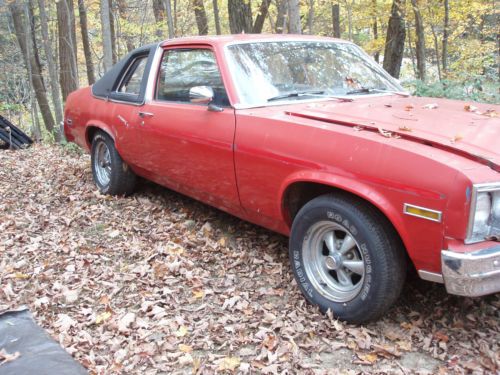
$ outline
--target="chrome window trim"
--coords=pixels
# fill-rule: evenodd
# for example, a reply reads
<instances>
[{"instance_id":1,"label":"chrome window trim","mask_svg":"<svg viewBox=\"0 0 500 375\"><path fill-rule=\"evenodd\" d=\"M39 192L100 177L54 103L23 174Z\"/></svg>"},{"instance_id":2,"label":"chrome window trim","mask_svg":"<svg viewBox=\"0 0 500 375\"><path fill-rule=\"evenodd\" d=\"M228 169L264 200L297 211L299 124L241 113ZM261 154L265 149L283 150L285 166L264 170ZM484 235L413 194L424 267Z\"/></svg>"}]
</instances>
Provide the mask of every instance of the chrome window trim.
<instances>
[{"instance_id":1,"label":"chrome window trim","mask_svg":"<svg viewBox=\"0 0 500 375\"><path fill-rule=\"evenodd\" d=\"M439 223L442 222L442 211L435 210L424 207L411 204L407 203L404 203L403 208L403 213L407 215L416 217ZM411 207L419 209L424 210L438 214L438 219L434 219L424 216L408 212L406 212L407 207Z\"/></svg>"},{"instance_id":2,"label":"chrome window trim","mask_svg":"<svg viewBox=\"0 0 500 375\"><path fill-rule=\"evenodd\" d=\"M155 86L160 64L164 49L160 43L156 49L155 54L152 61L149 75L144 98L144 103L148 103L152 101L154 97L154 92Z\"/></svg>"},{"instance_id":3,"label":"chrome window trim","mask_svg":"<svg viewBox=\"0 0 500 375\"><path fill-rule=\"evenodd\" d=\"M472 187L471 202L469 212L469 216L467 228L466 237L464 241L465 244L469 244L476 243L484 241L485 240L472 240L471 238L473 233L473 229L475 213L476 209L477 197L478 193L483 192L496 191L500 191L500 182L491 182L489 183L485 183L473 184Z\"/></svg>"}]
</instances>

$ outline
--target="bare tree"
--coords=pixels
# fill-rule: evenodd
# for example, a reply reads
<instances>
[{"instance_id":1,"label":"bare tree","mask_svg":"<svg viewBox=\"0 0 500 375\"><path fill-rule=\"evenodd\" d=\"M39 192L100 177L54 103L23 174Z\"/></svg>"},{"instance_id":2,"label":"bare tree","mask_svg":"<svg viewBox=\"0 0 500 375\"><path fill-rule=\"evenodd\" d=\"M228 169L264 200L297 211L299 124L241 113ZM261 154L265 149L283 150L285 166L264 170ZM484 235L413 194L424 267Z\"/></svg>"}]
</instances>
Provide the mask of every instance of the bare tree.
<instances>
[{"instance_id":1,"label":"bare tree","mask_svg":"<svg viewBox=\"0 0 500 375\"><path fill-rule=\"evenodd\" d=\"M377 0L372 0L372 13L373 23L372 27L373 31L373 37L376 42L378 39L378 28L377 9ZM374 55L374 60L378 63L380 58L380 54L378 50L377 51Z\"/></svg>"},{"instance_id":2,"label":"bare tree","mask_svg":"<svg viewBox=\"0 0 500 375\"><path fill-rule=\"evenodd\" d=\"M340 26L340 4L336 3L332 5L332 19L333 31L333 35L336 39L341 37Z\"/></svg>"},{"instance_id":3,"label":"bare tree","mask_svg":"<svg viewBox=\"0 0 500 375\"><path fill-rule=\"evenodd\" d=\"M169 0L164 0L167 14L168 32L169 38L171 39L175 37L175 27L173 18L172 14L171 1Z\"/></svg>"},{"instance_id":4,"label":"bare tree","mask_svg":"<svg viewBox=\"0 0 500 375\"><path fill-rule=\"evenodd\" d=\"M425 51L425 41L424 28L422 18L419 7L418 0L411 0L414 13L415 20L416 38L416 50L417 72L418 78L424 82L426 78L426 67L425 60L426 56Z\"/></svg>"},{"instance_id":5,"label":"bare tree","mask_svg":"<svg viewBox=\"0 0 500 375\"><path fill-rule=\"evenodd\" d=\"M446 76L446 73L448 69L448 47L449 25L449 0L444 0L444 25L443 29L442 50L442 62L443 72Z\"/></svg>"},{"instance_id":6,"label":"bare tree","mask_svg":"<svg viewBox=\"0 0 500 375\"><path fill-rule=\"evenodd\" d=\"M264 25L265 20L267 17L271 0L262 0L261 4L259 8L259 12L256 17L253 26L252 32L255 33L261 33Z\"/></svg>"},{"instance_id":7,"label":"bare tree","mask_svg":"<svg viewBox=\"0 0 500 375\"><path fill-rule=\"evenodd\" d=\"M393 0L391 15L389 19L385 46L383 66L385 70L395 78L399 78L404 49L404 44L406 35L404 12L404 0Z\"/></svg>"},{"instance_id":8,"label":"bare tree","mask_svg":"<svg viewBox=\"0 0 500 375\"><path fill-rule=\"evenodd\" d=\"M55 55L53 52L48 30L48 21L45 0L38 0L40 16L40 21L42 37L42 41L46 59L49 72L49 80L51 91L52 100L55 112L56 123L60 124L63 118L62 113L62 109L61 98L59 90L57 75L57 68L55 59Z\"/></svg>"},{"instance_id":9,"label":"bare tree","mask_svg":"<svg viewBox=\"0 0 500 375\"><path fill-rule=\"evenodd\" d=\"M216 33L217 35L221 35L220 17L219 13L218 0L213 0L213 6L214 18Z\"/></svg>"},{"instance_id":10,"label":"bare tree","mask_svg":"<svg viewBox=\"0 0 500 375\"><path fill-rule=\"evenodd\" d=\"M54 135L56 142L60 140L58 129L55 125L53 116L49 104L42 78L42 74L33 53L34 48L31 37L26 33L30 28L27 22L24 11L25 11L24 6L19 2L9 2L9 9L13 20L16 37L17 40L32 83L35 94L42 116L46 128L49 133Z\"/></svg>"},{"instance_id":11,"label":"bare tree","mask_svg":"<svg viewBox=\"0 0 500 375\"><path fill-rule=\"evenodd\" d=\"M275 32L278 33L285 33L287 29L287 18L288 0L276 0L277 14L276 22L275 27Z\"/></svg>"},{"instance_id":12,"label":"bare tree","mask_svg":"<svg viewBox=\"0 0 500 375\"><path fill-rule=\"evenodd\" d=\"M59 64L60 68L59 73L59 77L63 101L66 101L67 96L78 88L78 80L76 56L76 48L73 41L74 33L74 19L71 11L73 3L72 0L62 0L57 3L58 40L59 48Z\"/></svg>"},{"instance_id":13,"label":"bare tree","mask_svg":"<svg viewBox=\"0 0 500 375\"><path fill-rule=\"evenodd\" d=\"M308 31L311 36L313 34L313 30L314 12L314 0L309 0L309 5L308 24Z\"/></svg>"},{"instance_id":14,"label":"bare tree","mask_svg":"<svg viewBox=\"0 0 500 375\"><path fill-rule=\"evenodd\" d=\"M117 52L117 45L116 38L115 25L113 9L113 4L112 0L108 0L109 7L109 11L110 33L111 38L112 54L112 61L114 65L117 61L118 57Z\"/></svg>"},{"instance_id":15,"label":"bare tree","mask_svg":"<svg viewBox=\"0 0 500 375\"><path fill-rule=\"evenodd\" d=\"M289 33L294 34L301 34L302 32L300 13L300 1L298 0L288 0L288 5L289 27Z\"/></svg>"},{"instance_id":16,"label":"bare tree","mask_svg":"<svg viewBox=\"0 0 500 375\"><path fill-rule=\"evenodd\" d=\"M195 15L199 35L207 35L208 33L208 21L203 0L191 0Z\"/></svg>"},{"instance_id":17,"label":"bare tree","mask_svg":"<svg viewBox=\"0 0 500 375\"><path fill-rule=\"evenodd\" d=\"M103 52L104 56L103 60L104 66L104 70L107 71L111 68L113 64L112 47L111 30L110 23L110 17L109 0L101 0L100 4L102 32L103 46Z\"/></svg>"},{"instance_id":18,"label":"bare tree","mask_svg":"<svg viewBox=\"0 0 500 375\"><path fill-rule=\"evenodd\" d=\"M87 12L84 0L78 0L79 15L80 27L81 31L84 54L85 59L88 84L91 85L95 82L95 76L91 50L88 32L87 17Z\"/></svg>"},{"instance_id":19,"label":"bare tree","mask_svg":"<svg viewBox=\"0 0 500 375\"><path fill-rule=\"evenodd\" d=\"M228 4L229 24L231 33L236 34L243 32L247 33L251 33L253 28L252 22L251 5L249 1L243 0L228 0Z\"/></svg>"},{"instance_id":20,"label":"bare tree","mask_svg":"<svg viewBox=\"0 0 500 375\"><path fill-rule=\"evenodd\" d=\"M157 37L161 38L163 34L162 30L165 26L166 16L165 2L162 0L153 0L152 3L153 8L153 12L155 19L156 22L159 27L157 27L156 33Z\"/></svg>"}]
</instances>

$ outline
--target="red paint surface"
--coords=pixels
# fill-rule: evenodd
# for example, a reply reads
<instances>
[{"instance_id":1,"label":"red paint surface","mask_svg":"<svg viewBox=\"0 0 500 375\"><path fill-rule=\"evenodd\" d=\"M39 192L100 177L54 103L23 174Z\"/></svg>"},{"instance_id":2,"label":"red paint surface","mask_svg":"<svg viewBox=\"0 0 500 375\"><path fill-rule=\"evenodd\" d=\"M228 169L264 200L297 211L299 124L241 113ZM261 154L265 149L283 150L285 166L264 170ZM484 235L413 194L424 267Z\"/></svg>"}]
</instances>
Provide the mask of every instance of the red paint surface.
<instances>
[{"instance_id":1,"label":"red paint surface","mask_svg":"<svg viewBox=\"0 0 500 375\"><path fill-rule=\"evenodd\" d=\"M90 126L101 128L112 136L121 155L138 174L250 221L284 234L289 234L290 224L283 206L283 199L289 187L298 182L314 182L346 190L372 203L384 213L399 233L416 268L440 273L440 251L452 245L460 251L474 251L479 245L463 246L470 206L470 189L473 183L500 182L500 121L498 117L490 117L466 111L463 102L439 99L391 96L373 96L357 97L352 103L332 100L239 110L227 108L222 112L211 112L201 105L151 101L141 106L115 103L93 98L88 87L69 95L64 118L72 117L74 126L64 125L67 139L88 149L87 133ZM165 48L192 46L214 49L228 95L233 105L238 103L237 93L224 60L223 49L225 44L237 40L282 39L287 37L259 36L178 38L163 44ZM443 212L443 221L438 223L402 214L404 202ZM400 134L401 138L386 138L378 132L378 128ZM499 113L499 106L476 104L480 113L492 109ZM155 116L142 120L138 111L152 112ZM436 109L426 109L425 104L437 103Z\"/></svg>"}]
</instances>

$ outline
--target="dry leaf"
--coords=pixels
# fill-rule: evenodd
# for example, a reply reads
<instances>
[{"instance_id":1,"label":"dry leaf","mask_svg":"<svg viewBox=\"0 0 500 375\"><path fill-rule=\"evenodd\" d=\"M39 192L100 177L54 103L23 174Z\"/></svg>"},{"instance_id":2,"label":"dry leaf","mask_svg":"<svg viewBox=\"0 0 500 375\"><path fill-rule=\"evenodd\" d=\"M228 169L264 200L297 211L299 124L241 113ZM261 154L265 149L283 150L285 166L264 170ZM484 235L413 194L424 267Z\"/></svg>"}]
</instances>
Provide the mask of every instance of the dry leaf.
<instances>
[{"instance_id":1,"label":"dry leaf","mask_svg":"<svg viewBox=\"0 0 500 375\"><path fill-rule=\"evenodd\" d=\"M179 350L182 352L186 353L190 353L194 350L193 349L191 346L183 344L179 344Z\"/></svg>"},{"instance_id":2,"label":"dry leaf","mask_svg":"<svg viewBox=\"0 0 500 375\"><path fill-rule=\"evenodd\" d=\"M455 135L451 140L450 139L451 143L455 143L463 139L463 136L459 134Z\"/></svg>"},{"instance_id":3,"label":"dry leaf","mask_svg":"<svg viewBox=\"0 0 500 375\"><path fill-rule=\"evenodd\" d=\"M469 112L475 112L479 109L477 107L470 104L466 104L464 107L465 110Z\"/></svg>"},{"instance_id":4,"label":"dry leaf","mask_svg":"<svg viewBox=\"0 0 500 375\"><path fill-rule=\"evenodd\" d=\"M241 361L239 357L224 357L219 363L219 368L217 368L221 371L226 370L233 371L240 366Z\"/></svg>"},{"instance_id":5,"label":"dry leaf","mask_svg":"<svg viewBox=\"0 0 500 375\"><path fill-rule=\"evenodd\" d=\"M438 107L439 106L435 103L429 103L431 104L427 104L422 107L424 109L437 109Z\"/></svg>"},{"instance_id":6,"label":"dry leaf","mask_svg":"<svg viewBox=\"0 0 500 375\"><path fill-rule=\"evenodd\" d=\"M107 320L112 316L111 312L107 311L104 312L100 314L96 317L95 322L96 324L100 324L106 321Z\"/></svg>"},{"instance_id":7,"label":"dry leaf","mask_svg":"<svg viewBox=\"0 0 500 375\"><path fill-rule=\"evenodd\" d=\"M410 110L414 109L414 105L413 104L410 104L406 105L404 109L406 110L404 111L412 111Z\"/></svg>"},{"instance_id":8,"label":"dry leaf","mask_svg":"<svg viewBox=\"0 0 500 375\"><path fill-rule=\"evenodd\" d=\"M6 352L4 349L1 349L0 352L0 365L2 365L6 363L11 362L15 360L19 357L20 357L20 352L16 351L16 352L11 354Z\"/></svg>"},{"instance_id":9,"label":"dry leaf","mask_svg":"<svg viewBox=\"0 0 500 375\"><path fill-rule=\"evenodd\" d=\"M188 328L185 326L183 325L179 327L179 328L175 333L176 336L178 337L182 337L186 336L188 332Z\"/></svg>"},{"instance_id":10,"label":"dry leaf","mask_svg":"<svg viewBox=\"0 0 500 375\"><path fill-rule=\"evenodd\" d=\"M129 330L129 326L135 321L136 317L135 313L130 312L126 314L118 321L118 330L121 332L128 332Z\"/></svg>"},{"instance_id":11,"label":"dry leaf","mask_svg":"<svg viewBox=\"0 0 500 375\"><path fill-rule=\"evenodd\" d=\"M405 126L401 126L400 128L399 126L399 130L408 132L412 132L412 129L409 127Z\"/></svg>"}]
</instances>

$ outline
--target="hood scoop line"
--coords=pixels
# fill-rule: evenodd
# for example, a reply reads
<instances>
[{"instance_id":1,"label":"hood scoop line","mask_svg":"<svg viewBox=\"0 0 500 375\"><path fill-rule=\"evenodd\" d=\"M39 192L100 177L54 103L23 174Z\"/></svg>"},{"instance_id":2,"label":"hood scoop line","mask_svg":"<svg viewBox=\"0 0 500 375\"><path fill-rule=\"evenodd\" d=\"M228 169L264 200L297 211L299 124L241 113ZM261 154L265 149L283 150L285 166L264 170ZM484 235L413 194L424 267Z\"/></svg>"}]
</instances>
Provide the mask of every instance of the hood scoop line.
<instances>
[{"instance_id":1,"label":"hood scoop line","mask_svg":"<svg viewBox=\"0 0 500 375\"><path fill-rule=\"evenodd\" d=\"M382 131L386 131L391 134L395 135L399 138L450 152L485 165L497 172L500 172L500 166L484 156L478 155L441 143L428 140L405 132L401 132L380 128L373 125L369 125L362 123L358 123L333 119L314 112L306 111L297 112L289 111L285 111L285 114L290 116L309 119L332 124L354 128L358 127L364 131L369 131L375 133L379 133L383 136Z\"/></svg>"}]
</instances>

